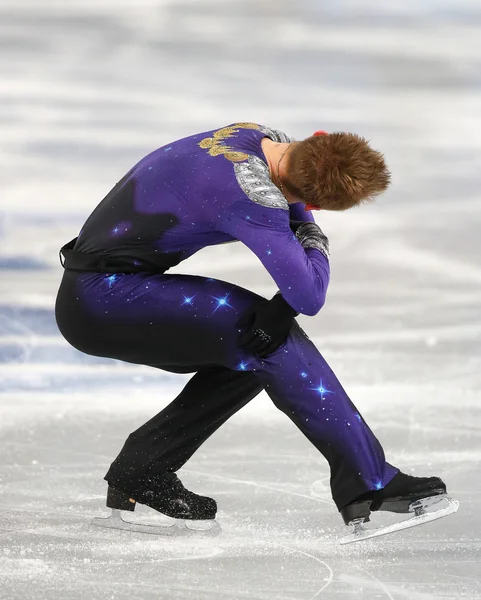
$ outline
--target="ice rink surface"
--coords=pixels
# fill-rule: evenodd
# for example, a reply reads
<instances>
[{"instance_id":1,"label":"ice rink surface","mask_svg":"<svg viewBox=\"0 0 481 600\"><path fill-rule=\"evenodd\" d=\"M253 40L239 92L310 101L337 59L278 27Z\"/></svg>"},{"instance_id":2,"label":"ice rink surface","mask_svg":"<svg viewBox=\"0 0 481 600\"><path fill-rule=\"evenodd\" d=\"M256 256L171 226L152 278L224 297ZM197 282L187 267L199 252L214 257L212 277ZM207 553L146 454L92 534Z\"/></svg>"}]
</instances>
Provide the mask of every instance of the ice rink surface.
<instances>
[{"instance_id":1,"label":"ice rink surface","mask_svg":"<svg viewBox=\"0 0 481 600\"><path fill-rule=\"evenodd\" d=\"M0 0L0 454L0 598L7 600L154 599L171 600L350 600L481 599L481 4L473 0L320 1L316 0L195 1L111 0ZM393 173L393 187L376 204L341 214L318 214L318 221L332 242L332 281L326 306L317 317L299 319L384 445L388 460L410 474L440 474L461 506L458 514L407 532L342 548L337 541L346 530L329 496L327 463L262 393L215 434L180 472L187 487L218 499L223 535L213 539L164 539L92 528L89 519L105 513L105 472L129 433L165 406L184 387L187 377L85 356L68 346L56 329L52 309L61 274L57 249L77 234L85 218L116 181L145 153L173 139L237 121L261 122L303 138L316 129L358 131L385 153ZM275 285L247 249L235 244L204 250L175 270L227 279L269 296Z\"/></svg>"}]
</instances>

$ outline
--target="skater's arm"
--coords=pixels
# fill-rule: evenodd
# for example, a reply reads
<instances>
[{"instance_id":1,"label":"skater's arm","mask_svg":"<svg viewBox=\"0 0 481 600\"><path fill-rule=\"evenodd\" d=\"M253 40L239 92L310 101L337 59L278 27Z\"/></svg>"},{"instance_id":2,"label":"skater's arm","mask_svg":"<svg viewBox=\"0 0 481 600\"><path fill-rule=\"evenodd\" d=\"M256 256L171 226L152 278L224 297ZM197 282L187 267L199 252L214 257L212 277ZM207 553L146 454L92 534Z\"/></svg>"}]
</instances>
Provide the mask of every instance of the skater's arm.
<instances>
[{"instance_id":1,"label":"skater's arm","mask_svg":"<svg viewBox=\"0 0 481 600\"><path fill-rule=\"evenodd\" d=\"M245 244L256 254L275 281L283 297L294 310L300 313L312 316L318 313L323 306L330 277L328 243L326 238L316 224L310 222L302 223L295 235L291 230L289 224L289 212L286 210L261 206L246 198L233 203L225 209L219 224L220 228Z\"/></svg>"}]
</instances>

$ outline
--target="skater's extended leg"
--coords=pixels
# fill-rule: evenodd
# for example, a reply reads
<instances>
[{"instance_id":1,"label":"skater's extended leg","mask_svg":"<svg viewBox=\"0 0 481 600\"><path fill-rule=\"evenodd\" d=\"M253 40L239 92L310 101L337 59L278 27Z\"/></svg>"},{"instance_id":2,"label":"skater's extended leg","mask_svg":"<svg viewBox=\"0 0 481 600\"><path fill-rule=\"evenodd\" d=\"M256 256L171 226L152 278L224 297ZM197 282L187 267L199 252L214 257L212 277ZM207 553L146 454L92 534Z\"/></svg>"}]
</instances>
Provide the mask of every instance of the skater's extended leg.
<instances>
[{"instance_id":1,"label":"skater's extended leg","mask_svg":"<svg viewBox=\"0 0 481 600\"><path fill-rule=\"evenodd\" d=\"M386 462L382 447L348 396L328 364L300 327L296 324L285 344L269 357L261 361L256 371L263 382L266 390L277 407L285 413L327 459L331 468L331 487L333 498L340 509L366 491L382 489L399 471Z\"/></svg>"}]
</instances>

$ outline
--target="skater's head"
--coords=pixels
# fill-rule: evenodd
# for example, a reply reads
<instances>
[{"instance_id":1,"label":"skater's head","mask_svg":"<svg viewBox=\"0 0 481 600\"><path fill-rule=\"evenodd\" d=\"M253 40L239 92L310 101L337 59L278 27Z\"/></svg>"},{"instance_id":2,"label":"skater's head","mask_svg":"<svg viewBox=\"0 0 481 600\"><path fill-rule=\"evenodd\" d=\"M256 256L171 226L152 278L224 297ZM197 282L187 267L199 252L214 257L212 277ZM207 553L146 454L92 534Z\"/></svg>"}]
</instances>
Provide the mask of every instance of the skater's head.
<instances>
[{"instance_id":1,"label":"skater's head","mask_svg":"<svg viewBox=\"0 0 481 600\"><path fill-rule=\"evenodd\" d=\"M390 182L390 173L381 153L371 148L365 139L355 134L339 132L329 134L323 131L318 131L314 135L299 142L292 143L286 153L282 182L288 196L306 204L306 209L314 210L319 209L342 211L370 200L387 189Z\"/></svg>"}]
</instances>

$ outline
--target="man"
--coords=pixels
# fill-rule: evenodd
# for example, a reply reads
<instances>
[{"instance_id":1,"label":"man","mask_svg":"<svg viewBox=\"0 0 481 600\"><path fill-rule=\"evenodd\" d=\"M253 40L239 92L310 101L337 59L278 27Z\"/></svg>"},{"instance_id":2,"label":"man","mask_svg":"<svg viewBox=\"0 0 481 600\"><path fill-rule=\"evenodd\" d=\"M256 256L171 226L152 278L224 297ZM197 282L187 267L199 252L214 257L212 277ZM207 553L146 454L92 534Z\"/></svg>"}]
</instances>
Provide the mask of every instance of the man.
<instances>
[{"instance_id":1,"label":"man","mask_svg":"<svg viewBox=\"0 0 481 600\"><path fill-rule=\"evenodd\" d=\"M332 496L346 523L369 520L370 512L377 509L407 512L414 501L446 494L446 486L438 477L418 478L404 475L386 461L382 448L324 359L294 319L298 313L314 316L323 307L329 280L329 241L314 221L312 210L345 210L370 199L387 189L390 176L382 155L356 134L318 132L299 143L280 132L252 123L238 123L182 139L154 151L133 167L94 210L77 238L62 248L65 271L56 303L56 319L63 336L81 352L151 366L175 373L197 372L171 404L129 436L104 478L109 483L107 505L114 509L133 510L137 501L172 517L188 519L214 519L217 502L186 490L175 474L211 434L264 388L273 401L298 427L330 463ZM204 247L240 240L258 256L280 290L270 301L228 282L195 276L168 274L168 270Z\"/></svg>"}]
</instances>

